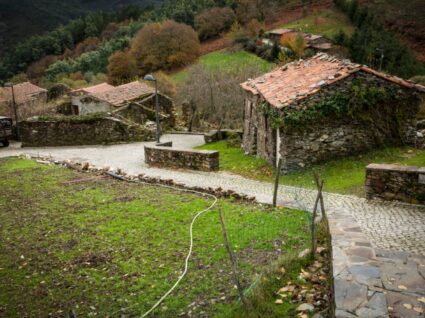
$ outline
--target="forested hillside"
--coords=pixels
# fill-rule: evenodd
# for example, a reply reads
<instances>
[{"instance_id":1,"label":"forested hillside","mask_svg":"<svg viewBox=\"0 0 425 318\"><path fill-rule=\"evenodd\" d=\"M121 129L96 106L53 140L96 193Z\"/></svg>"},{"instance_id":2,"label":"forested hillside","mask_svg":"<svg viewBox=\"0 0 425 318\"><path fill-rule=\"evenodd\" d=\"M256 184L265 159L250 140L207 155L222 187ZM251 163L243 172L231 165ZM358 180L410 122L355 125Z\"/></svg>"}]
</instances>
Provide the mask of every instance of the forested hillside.
<instances>
[{"instance_id":1,"label":"forested hillside","mask_svg":"<svg viewBox=\"0 0 425 318\"><path fill-rule=\"evenodd\" d=\"M136 5L142 8L147 6L161 3L163 0L65 0L0 0L0 55L11 46L33 35L43 33L80 16L91 11L105 11L121 9L130 5Z\"/></svg>"}]
</instances>

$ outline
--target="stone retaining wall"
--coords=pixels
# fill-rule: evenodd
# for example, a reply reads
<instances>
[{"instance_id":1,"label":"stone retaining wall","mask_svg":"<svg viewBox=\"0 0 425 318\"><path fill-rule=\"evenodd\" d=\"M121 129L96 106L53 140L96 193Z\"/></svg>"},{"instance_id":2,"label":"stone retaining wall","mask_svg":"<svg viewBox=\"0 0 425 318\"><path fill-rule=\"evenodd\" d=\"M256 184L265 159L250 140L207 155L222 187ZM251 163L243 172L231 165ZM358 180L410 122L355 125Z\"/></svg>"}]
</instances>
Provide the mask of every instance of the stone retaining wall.
<instances>
[{"instance_id":1,"label":"stone retaining wall","mask_svg":"<svg viewBox=\"0 0 425 318\"><path fill-rule=\"evenodd\" d=\"M110 117L101 117L88 120L59 119L55 120L29 120L20 123L20 133L23 145L25 147L58 146L83 145L104 144L125 142L138 141L147 141L154 140L154 132L138 125L130 125L116 118Z\"/></svg>"},{"instance_id":2,"label":"stone retaining wall","mask_svg":"<svg viewBox=\"0 0 425 318\"><path fill-rule=\"evenodd\" d=\"M145 162L150 165L159 167L182 168L206 171L215 171L219 169L219 151L196 150L180 149L167 147L153 146L145 146Z\"/></svg>"},{"instance_id":3,"label":"stone retaining wall","mask_svg":"<svg viewBox=\"0 0 425 318\"><path fill-rule=\"evenodd\" d=\"M409 203L420 204L425 204L425 167L407 166L380 164L369 164L366 169L366 195L368 199L379 198L385 200L397 200Z\"/></svg>"}]
</instances>

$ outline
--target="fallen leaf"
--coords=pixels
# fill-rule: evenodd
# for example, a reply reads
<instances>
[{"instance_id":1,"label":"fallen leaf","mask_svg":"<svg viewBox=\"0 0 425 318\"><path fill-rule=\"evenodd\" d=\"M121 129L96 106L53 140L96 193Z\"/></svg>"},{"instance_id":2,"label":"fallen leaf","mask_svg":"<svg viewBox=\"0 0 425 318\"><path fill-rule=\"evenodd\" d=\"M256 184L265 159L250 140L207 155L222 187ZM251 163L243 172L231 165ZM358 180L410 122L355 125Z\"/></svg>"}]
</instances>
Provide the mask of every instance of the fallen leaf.
<instances>
[{"instance_id":1,"label":"fallen leaf","mask_svg":"<svg viewBox=\"0 0 425 318\"><path fill-rule=\"evenodd\" d=\"M410 304L403 304L404 307L408 309L412 309L413 306Z\"/></svg>"},{"instance_id":2,"label":"fallen leaf","mask_svg":"<svg viewBox=\"0 0 425 318\"><path fill-rule=\"evenodd\" d=\"M283 302L283 300L281 299L277 299L275 302L275 304L282 304Z\"/></svg>"},{"instance_id":3,"label":"fallen leaf","mask_svg":"<svg viewBox=\"0 0 425 318\"><path fill-rule=\"evenodd\" d=\"M425 303L425 297L421 297L417 299L419 300L417 301L424 303Z\"/></svg>"},{"instance_id":4,"label":"fallen leaf","mask_svg":"<svg viewBox=\"0 0 425 318\"><path fill-rule=\"evenodd\" d=\"M398 288L402 290L407 290L407 287L403 285L399 285Z\"/></svg>"},{"instance_id":5,"label":"fallen leaf","mask_svg":"<svg viewBox=\"0 0 425 318\"><path fill-rule=\"evenodd\" d=\"M423 308L419 307L414 307L413 310L419 313L424 313L424 312Z\"/></svg>"}]
</instances>

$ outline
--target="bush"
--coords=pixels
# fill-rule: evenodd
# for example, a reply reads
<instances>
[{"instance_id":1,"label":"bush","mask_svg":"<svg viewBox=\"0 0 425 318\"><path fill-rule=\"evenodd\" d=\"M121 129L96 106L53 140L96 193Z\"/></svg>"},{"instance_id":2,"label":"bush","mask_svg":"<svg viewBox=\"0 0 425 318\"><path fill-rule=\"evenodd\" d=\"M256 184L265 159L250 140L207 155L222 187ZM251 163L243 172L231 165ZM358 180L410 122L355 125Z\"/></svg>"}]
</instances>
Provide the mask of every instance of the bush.
<instances>
[{"instance_id":1,"label":"bush","mask_svg":"<svg viewBox=\"0 0 425 318\"><path fill-rule=\"evenodd\" d=\"M108 60L108 68L107 66L108 74L108 82L114 85L119 85L130 81L134 79L137 75L137 68L136 63L133 57L126 52L118 51L111 55Z\"/></svg>"}]
</instances>

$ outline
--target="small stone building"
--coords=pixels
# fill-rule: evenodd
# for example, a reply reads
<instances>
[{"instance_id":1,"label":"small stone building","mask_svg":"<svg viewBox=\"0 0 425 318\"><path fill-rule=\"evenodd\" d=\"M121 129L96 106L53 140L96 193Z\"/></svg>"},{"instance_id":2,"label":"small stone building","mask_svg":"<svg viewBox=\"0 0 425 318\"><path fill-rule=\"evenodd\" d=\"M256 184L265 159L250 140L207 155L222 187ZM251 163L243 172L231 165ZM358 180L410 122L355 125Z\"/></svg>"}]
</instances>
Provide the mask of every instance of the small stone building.
<instances>
[{"instance_id":1,"label":"small stone building","mask_svg":"<svg viewBox=\"0 0 425 318\"><path fill-rule=\"evenodd\" d=\"M135 81L130 83L118 86L113 86L105 83L77 90L71 91L71 99L73 110L73 114L78 115L100 112L110 112L115 115L123 117L136 123L143 124L148 120L155 121L155 90L151 86L139 81ZM160 109L160 115L161 121L165 126L172 127L175 122L173 100L162 94L158 94Z\"/></svg>"},{"instance_id":2,"label":"small stone building","mask_svg":"<svg viewBox=\"0 0 425 318\"><path fill-rule=\"evenodd\" d=\"M29 82L23 82L13 86L13 90L16 104L20 112L25 111L25 109L29 109L38 106L42 106L46 104L47 100L47 90L40 87ZM6 115L4 116L14 117L12 107L13 98L12 93L12 87L0 87L0 115Z\"/></svg>"},{"instance_id":3,"label":"small stone building","mask_svg":"<svg viewBox=\"0 0 425 318\"><path fill-rule=\"evenodd\" d=\"M414 145L416 137L416 117L425 91L425 87L375 71L365 66L354 64L347 60L340 60L322 52L309 59L291 63L255 79L249 80L241 85L246 92L244 112L244 124L243 147L246 153L257 155L276 165L280 157L283 163L283 172L301 169L310 165L353 154L361 153L379 147L394 145Z\"/></svg>"}]
</instances>

